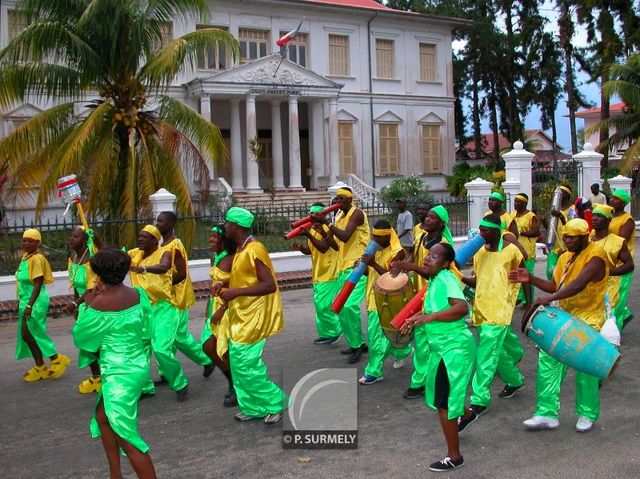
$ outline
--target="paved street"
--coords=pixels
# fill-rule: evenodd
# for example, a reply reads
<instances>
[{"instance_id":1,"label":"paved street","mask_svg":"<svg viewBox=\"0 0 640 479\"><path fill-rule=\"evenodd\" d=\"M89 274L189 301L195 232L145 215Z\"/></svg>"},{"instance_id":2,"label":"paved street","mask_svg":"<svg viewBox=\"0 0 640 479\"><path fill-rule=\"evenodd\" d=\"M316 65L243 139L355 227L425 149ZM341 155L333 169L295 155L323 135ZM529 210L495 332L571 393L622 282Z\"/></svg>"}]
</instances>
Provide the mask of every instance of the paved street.
<instances>
[{"instance_id":1,"label":"paved street","mask_svg":"<svg viewBox=\"0 0 640 479\"><path fill-rule=\"evenodd\" d=\"M180 356L191 382L189 400L179 404L170 390L160 387L155 397L140 402L140 430L148 444L160 478L264 477L325 477L410 478L437 475L427 470L428 464L443 457L446 450L436 414L418 400L408 401L400 397L408 384L411 366L395 371L387 360L384 382L359 388L359 448L355 451L286 451L281 448L280 426L268 428L261 422L235 423L232 409L221 407L227 383L218 371L206 381L201 375L201 369ZM601 388L602 414L591 434L576 434L573 401L575 389L572 372L565 380L558 431L526 433L520 423L534 412L536 357L530 341L524 340L526 355L522 363L528 386L510 400L496 398L503 382L496 380L493 387L495 400L489 410L464 435L460 443L467 465L443 477L468 478L640 478L640 348L640 320L634 320L624 332L623 359L614 377ZM62 379L26 384L20 377L32 365L31 361L14 361L15 323L0 324L0 397L2 412L0 470L5 478L96 478L109 476L100 441L90 439L88 424L96 397L80 395L75 387L88 374L72 365ZM264 356L272 377L279 383L280 368L295 365L313 369L320 367L347 367L345 357L338 354L345 342L330 346L314 346L313 310L310 289L284 292L286 331L268 341ZM71 318L50 320L50 331L61 352L77 358L70 336ZM199 336L205 304L200 301L192 311L191 330ZM134 477L127 461L122 459L126 477ZM640 310L636 294L631 305L637 314ZM638 274L632 291L638 291Z\"/></svg>"}]
</instances>

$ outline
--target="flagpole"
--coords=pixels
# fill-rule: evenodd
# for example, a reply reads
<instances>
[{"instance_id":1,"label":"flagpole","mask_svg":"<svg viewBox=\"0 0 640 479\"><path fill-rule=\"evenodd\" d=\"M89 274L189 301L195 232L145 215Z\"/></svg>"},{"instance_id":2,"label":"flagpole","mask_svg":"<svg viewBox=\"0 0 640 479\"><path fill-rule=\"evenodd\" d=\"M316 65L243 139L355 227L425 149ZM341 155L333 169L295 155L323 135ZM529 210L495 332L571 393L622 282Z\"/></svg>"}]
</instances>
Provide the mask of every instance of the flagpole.
<instances>
[{"instance_id":1,"label":"flagpole","mask_svg":"<svg viewBox=\"0 0 640 479\"><path fill-rule=\"evenodd\" d=\"M278 71L283 62L284 59L287 53L287 49L289 46L289 42L296 36L302 25L302 24L307 17L303 17L296 28L292 31L288 33L275 43L279 45L280 40L283 40L290 36L286 43L280 46L280 51L281 59L276 68L273 74L273 78L275 78Z\"/></svg>"},{"instance_id":2,"label":"flagpole","mask_svg":"<svg viewBox=\"0 0 640 479\"><path fill-rule=\"evenodd\" d=\"M282 53L281 58L273 74L273 78L275 78L278 71L281 65L282 64L286 54L286 48L288 48L288 46L285 46L285 54L283 54Z\"/></svg>"}]
</instances>

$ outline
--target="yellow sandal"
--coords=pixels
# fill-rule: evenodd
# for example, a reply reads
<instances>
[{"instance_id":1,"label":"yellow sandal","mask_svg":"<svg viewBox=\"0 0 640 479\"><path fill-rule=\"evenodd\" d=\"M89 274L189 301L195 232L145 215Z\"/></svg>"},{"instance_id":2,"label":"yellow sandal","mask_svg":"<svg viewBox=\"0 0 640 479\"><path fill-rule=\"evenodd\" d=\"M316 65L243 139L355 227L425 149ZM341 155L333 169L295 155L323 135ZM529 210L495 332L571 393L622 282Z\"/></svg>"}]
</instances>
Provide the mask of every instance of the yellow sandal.
<instances>
[{"instance_id":1,"label":"yellow sandal","mask_svg":"<svg viewBox=\"0 0 640 479\"><path fill-rule=\"evenodd\" d=\"M49 369L50 373L50 377L53 379L59 379L64 373L67 367L70 363L70 358L62 354L57 354L59 355L55 359L51 361Z\"/></svg>"},{"instance_id":2,"label":"yellow sandal","mask_svg":"<svg viewBox=\"0 0 640 479\"><path fill-rule=\"evenodd\" d=\"M34 382L39 380L50 379L50 371L45 364L41 366L35 366L28 371L23 377L25 382Z\"/></svg>"},{"instance_id":3,"label":"yellow sandal","mask_svg":"<svg viewBox=\"0 0 640 479\"><path fill-rule=\"evenodd\" d=\"M82 394L87 394L96 393L100 391L101 385L101 376L93 377L95 376L91 376L84 380L78 387L79 392Z\"/></svg>"}]
</instances>

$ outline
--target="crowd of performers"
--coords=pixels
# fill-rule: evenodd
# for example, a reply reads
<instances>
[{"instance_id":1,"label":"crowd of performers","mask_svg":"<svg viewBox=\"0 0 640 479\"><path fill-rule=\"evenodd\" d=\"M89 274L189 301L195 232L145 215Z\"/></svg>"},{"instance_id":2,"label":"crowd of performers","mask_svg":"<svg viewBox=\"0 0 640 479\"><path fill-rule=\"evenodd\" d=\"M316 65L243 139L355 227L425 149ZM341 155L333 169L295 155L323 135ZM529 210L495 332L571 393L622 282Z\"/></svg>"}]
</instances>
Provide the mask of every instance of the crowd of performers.
<instances>
[{"instance_id":1,"label":"crowd of performers","mask_svg":"<svg viewBox=\"0 0 640 479\"><path fill-rule=\"evenodd\" d=\"M558 218L556 246L549 252L546 278L535 276L536 240L540 234L540 220L528 209L529 199L524 193L515 196L513 213L505 210L505 196L493 192L488 202L490 210L478 225L485 244L473 257L473 271L465 276L456 264L448 212L444 206L418 208L419 223L407 235L405 218L399 236L386 220L378 220L371 229L365 212L356 206L350 188L339 189L332 203L340 205L335 215L324 215L322 203L309 208L313 225L302 232L308 241L292 243L292 248L311 256L317 345L332 345L344 337L348 347L340 351L351 365L367 359L359 383L370 386L383 380L385 360L392 355L394 368L401 368L412 352L413 372L404 399L424 398L426 405L438 411L447 446L447 457L430 465L432 471L446 471L464 465L458 436L491 406L491 385L497 373L505 383L499 397L512 398L524 385L524 377L518 366L525 352L510 323L518 303L525 306L555 304L599 332L610 311L620 330L632 317L627 305L633 269L634 221L624 210L630 199L628 193L616 189L609 204L593 204L588 223L571 201L571 191L564 186L562 205L551 213ZM270 379L262 355L266 339L284 329L281 298L272 264L265 246L250 235L254 216L246 209L231 207L223 224L211 228L210 245L215 258L210 272L212 283L205 324L199 341L188 331L189 309L195 301L184 244L174 234L177 218L173 212L160 213L155 225L147 225L139 232L138 247L127 252L105 246L91 231L79 226L70 237L69 279L76 298L64 309L77 317L72 334L79 351L78 367L90 367L91 375L77 387L81 393L99 393L90 428L93 437L101 437L112 477L120 477L120 451L124 451L139 477L156 477L148 446L138 433L137 405L141 395L154 395L156 386L166 383L180 401L187 399L189 382L176 355L177 350L203 368L203 376L209 377L217 365L230 384L222 405L237 406L236 421L263 420L267 425L280 422L287 396ZM45 332L49 298L45 285L53 281L50 265L38 249L42 239L38 230L28 229L23 236L24 253L16 273L19 307L16 359L32 357L36 364L24 376L25 382L60 378L70 363ZM392 278L407 272L416 291L428 285L421 310L403 324L400 334L414 342L389 340L374 290L379 279L388 272ZM526 429L553 429L558 427L559 394L568 367L539 349L535 415L523 422ZM576 370L576 431L588 432L600 411L598 378ZM359 261L368 266L338 314L332 313L331 304ZM363 335L360 308L363 299L366 303L368 335ZM150 356L155 356L160 380L151 380ZM371 240L379 246L375 255L363 253ZM128 273L133 289L123 284ZM534 287L543 292L534 300ZM469 383L472 392L467 405Z\"/></svg>"}]
</instances>

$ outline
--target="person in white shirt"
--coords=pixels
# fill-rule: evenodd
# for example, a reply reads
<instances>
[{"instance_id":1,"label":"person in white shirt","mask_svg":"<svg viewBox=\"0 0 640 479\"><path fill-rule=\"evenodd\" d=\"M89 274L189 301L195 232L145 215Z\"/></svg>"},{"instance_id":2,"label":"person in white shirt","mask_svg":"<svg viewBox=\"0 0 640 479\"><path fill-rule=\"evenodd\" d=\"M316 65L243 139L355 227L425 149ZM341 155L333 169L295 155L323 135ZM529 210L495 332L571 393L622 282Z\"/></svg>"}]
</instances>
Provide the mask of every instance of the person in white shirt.
<instances>
[{"instance_id":1,"label":"person in white shirt","mask_svg":"<svg viewBox=\"0 0 640 479\"><path fill-rule=\"evenodd\" d=\"M604 193L600 191L600 185L597 183L593 183L590 188L592 194L589 197L590 202L591 200L592 205L598 204L602 204L607 205L607 198Z\"/></svg>"},{"instance_id":2,"label":"person in white shirt","mask_svg":"<svg viewBox=\"0 0 640 479\"><path fill-rule=\"evenodd\" d=\"M396 229L398 238L400 239L400 243L409 254L412 254L414 241L413 234L414 221L411 212L407 211L406 206L406 201L403 199L397 199L396 203L400 212L398 216Z\"/></svg>"}]
</instances>

